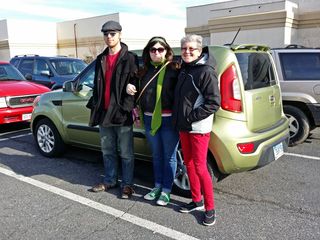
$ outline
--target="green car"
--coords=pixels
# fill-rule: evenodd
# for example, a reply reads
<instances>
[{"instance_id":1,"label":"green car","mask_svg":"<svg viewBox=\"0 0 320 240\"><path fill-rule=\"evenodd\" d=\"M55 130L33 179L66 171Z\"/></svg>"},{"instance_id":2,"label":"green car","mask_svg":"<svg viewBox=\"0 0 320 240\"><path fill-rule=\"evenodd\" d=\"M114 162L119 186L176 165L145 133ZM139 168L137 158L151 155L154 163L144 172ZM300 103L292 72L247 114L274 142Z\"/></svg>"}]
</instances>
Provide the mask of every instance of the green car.
<instances>
[{"instance_id":1,"label":"green car","mask_svg":"<svg viewBox=\"0 0 320 240\"><path fill-rule=\"evenodd\" d=\"M239 45L237 46L210 46L210 50L217 61L217 71L219 80L221 96L221 106L215 115L212 125L211 138L208 153L208 168L215 182L222 179L229 174L257 169L270 163L280 158L286 150L289 142L289 123L283 112L280 87L274 64L268 47L255 45ZM100 146L100 139L97 126L93 128L88 126L90 110L85 107L92 94L95 61L88 66L74 80L66 82L62 89L46 93L36 100L32 117L31 128L38 148L41 154L47 157L52 157L61 155L67 145L72 145L99 150ZM145 136L144 129L134 128L134 147L136 159L141 159L151 161L151 152ZM190 189L181 151L178 151L178 167L174 187L183 194L187 194Z\"/></svg>"}]
</instances>

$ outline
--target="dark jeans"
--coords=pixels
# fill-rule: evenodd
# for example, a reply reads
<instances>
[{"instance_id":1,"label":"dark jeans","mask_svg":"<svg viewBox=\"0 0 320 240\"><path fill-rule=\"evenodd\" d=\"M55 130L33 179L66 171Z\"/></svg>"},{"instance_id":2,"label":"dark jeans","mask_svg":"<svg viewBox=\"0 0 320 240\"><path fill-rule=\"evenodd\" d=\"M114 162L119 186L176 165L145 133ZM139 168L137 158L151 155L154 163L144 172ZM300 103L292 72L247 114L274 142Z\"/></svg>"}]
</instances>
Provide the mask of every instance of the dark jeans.
<instances>
[{"instance_id":1,"label":"dark jeans","mask_svg":"<svg viewBox=\"0 0 320 240\"><path fill-rule=\"evenodd\" d=\"M103 158L105 171L104 183L114 185L117 183L118 171L118 162L119 158L121 159L122 169L122 180L121 187L126 186L131 186L133 183L134 161L133 146L133 130L132 126L119 126L105 127L99 126L101 141L101 150L103 154Z\"/></svg>"},{"instance_id":2,"label":"dark jeans","mask_svg":"<svg viewBox=\"0 0 320 240\"><path fill-rule=\"evenodd\" d=\"M146 136L150 144L152 149L153 163L153 169L154 175L155 187L162 188L162 192L170 193L172 188L177 166L177 161L176 157L179 140L179 136L178 132L173 129L172 121L172 117L162 117L162 121L161 126L153 137L150 133L151 127L151 116L144 115L144 121L146 133Z\"/></svg>"}]
</instances>

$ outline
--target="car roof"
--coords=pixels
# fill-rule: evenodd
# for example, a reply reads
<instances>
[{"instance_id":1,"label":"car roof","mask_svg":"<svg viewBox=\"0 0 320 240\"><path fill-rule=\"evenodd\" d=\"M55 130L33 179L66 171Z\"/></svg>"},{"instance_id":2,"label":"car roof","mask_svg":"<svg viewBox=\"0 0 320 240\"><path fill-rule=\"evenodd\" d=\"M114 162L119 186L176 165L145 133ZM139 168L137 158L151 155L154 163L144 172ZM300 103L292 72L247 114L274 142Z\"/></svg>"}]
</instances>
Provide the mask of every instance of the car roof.
<instances>
[{"instance_id":1,"label":"car roof","mask_svg":"<svg viewBox=\"0 0 320 240\"><path fill-rule=\"evenodd\" d=\"M12 58L38 58L53 59L69 59L67 60L74 59L81 60L81 59L73 57L69 57L64 55L50 56L43 56L35 54L30 54L32 55L17 55Z\"/></svg>"}]
</instances>

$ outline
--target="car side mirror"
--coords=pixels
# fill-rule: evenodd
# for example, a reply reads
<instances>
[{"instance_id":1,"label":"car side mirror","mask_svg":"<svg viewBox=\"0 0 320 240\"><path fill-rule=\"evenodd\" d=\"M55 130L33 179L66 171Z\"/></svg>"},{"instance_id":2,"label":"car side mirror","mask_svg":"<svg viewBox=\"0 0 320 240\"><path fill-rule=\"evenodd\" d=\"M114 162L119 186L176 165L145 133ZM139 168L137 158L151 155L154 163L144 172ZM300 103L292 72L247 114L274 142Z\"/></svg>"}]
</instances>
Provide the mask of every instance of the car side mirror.
<instances>
[{"instance_id":1,"label":"car side mirror","mask_svg":"<svg viewBox=\"0 0 320 240\"><path fill-rule=\"evenodd\" d=\"M51 77L52 75L49 70L43 70L43 72L42 70L40 74L44 76Z\"/></svg>"},{"instance_id":2,"label":"car side mirror","mask_svg":"<svg viewBox=\"0 0 320 240\"><path fill-rule=\"evenodd\" d=\"M72 81L66 81L65 83L64 81L63 87L63 91L66 92L75 92L75 90L74 85Z\"/></svg>"},{"instance_id":3,"label":"car side mirror","mask_svg":"<svg viewBox=\"0 0 320 240\"><path fill-rule=\"evenodd\" d=\"M32 79L32 74L28 73L26 75L25 73L25 78L29 81L33 80Z\"/></svg>"}]
</instances>

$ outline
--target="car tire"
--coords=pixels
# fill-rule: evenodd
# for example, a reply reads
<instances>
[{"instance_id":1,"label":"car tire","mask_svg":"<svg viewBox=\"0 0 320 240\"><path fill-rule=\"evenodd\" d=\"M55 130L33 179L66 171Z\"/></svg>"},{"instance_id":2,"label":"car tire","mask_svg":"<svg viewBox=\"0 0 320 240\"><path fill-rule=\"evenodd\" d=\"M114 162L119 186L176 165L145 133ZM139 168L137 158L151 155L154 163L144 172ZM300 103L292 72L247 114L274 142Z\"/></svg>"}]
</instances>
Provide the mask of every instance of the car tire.
<instances>
[{"instance_id":1,"label":"car tire","mask_svg":"<svg viewBox=\"0 0 320 240\"><path fill-rule=\"evenodd\" d=\"M186 166L184 165L182 152L180 146L177 153L177 169L176 174L173 185L173 190L179 195L186 197L191 197L190 186L189 180L186 168ZM219 171L216 163L213 158L208 155L207 160L207 167L212 180L214 186L220 179L222 175Z\"/></svg>"},{"instance_id":2,"label":"car tire","mask_svg":"<svg viewBox=\"0 0 320 240\"><path fill-rule=\"evenodd\" d=\"M284 112L286 116L289 120L289 134L290 132L289 146L294 146L298 144L302 143L306 140L309 135L310 131L310 124L308 119L304 112L298 108L293 106L288 105L284 105Z\"/></svg>"},{"instance_id":3,"label":"car tire","mask_svg":"<svg viewBox=\"0 0 320 240\"><path fill-rule=\"evenodd\" d=\"M62 139L57 129L53 123L48 119L41 119L36 125L34 133L34 139L35 139L37 144L36 144L41 154L47 157L55 157L59 156L63 153L65 148L65 144Z\"/></svg>"}]
</instances>

